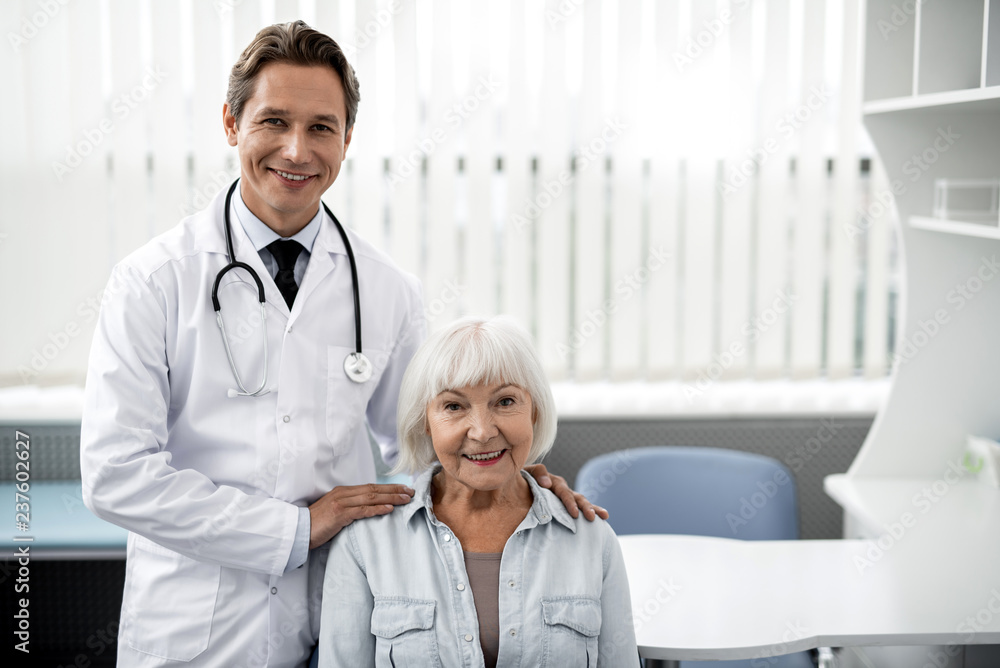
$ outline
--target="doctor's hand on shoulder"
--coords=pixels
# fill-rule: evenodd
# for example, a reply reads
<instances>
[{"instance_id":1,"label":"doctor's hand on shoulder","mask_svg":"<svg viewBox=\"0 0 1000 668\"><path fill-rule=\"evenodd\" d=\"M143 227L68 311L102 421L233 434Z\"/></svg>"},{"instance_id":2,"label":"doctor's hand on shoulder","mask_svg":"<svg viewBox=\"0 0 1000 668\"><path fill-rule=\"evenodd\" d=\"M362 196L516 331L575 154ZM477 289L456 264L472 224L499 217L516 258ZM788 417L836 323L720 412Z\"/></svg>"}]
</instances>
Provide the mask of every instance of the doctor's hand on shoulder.
<instances>
[{"instance_id":1,"label":"doctor's hand on shoulder","mask_svg":"<svg viewBox=\"0 0 1000 668\"><path fill-rule=\"evenodd\" d=\"M329 541L342 529L355 520L387 514L392 511L394 506L408 503L414 495L414 490L404 485L374 483L351 486L338 486L309 506L310 518L310 549L318 547Z\"/></svg>"},{"instance_id":2,"label":"doctor's hand on shoulder","mask_svg":"<svg viewBox=\"0 0 1000 668\"><path fill-rule=\"evenodd\" d=\"M583 494L575 491L570 487L564 477L549 473L544 464L536 464L523 467L536 481L541 487L546 488L553 492L563 503L569 513L575 520L582 510L585 520L593 521L598 517L605 520L609 519L609 512L605 509L589 502Z\"/></svg>"}]
</instances>

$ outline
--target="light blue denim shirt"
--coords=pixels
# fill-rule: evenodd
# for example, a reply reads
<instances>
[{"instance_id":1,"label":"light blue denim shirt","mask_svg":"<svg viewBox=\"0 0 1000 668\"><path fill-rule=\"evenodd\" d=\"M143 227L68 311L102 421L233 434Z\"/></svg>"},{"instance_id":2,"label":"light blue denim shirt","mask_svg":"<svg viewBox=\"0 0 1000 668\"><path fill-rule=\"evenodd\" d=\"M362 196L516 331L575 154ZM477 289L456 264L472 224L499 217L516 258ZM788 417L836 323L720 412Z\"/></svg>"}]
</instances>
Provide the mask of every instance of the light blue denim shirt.
<instances>
[{"instance_id":1,"label":"light blue denim shirt","mask_svg":"<svg viewBox=\"0 0 1000 668\"><path fill-rule=\"evenodd\" d=\"M319 640L320 667L483 667L484 661L479 639L479 625L460 543L448 526L438 521L432 510L431 477L440 469L438 465L415 480L413 501L383 516L353 522L332 541L325 577ZM499 611L500 636L498 666L531 668L548 667L625 667L638 665L628 583L621 550L613 530L603 520L572 519L559 499L523 472L534 498L531 509L505 545L500 566Z\"/></svg>"}]
</instances>

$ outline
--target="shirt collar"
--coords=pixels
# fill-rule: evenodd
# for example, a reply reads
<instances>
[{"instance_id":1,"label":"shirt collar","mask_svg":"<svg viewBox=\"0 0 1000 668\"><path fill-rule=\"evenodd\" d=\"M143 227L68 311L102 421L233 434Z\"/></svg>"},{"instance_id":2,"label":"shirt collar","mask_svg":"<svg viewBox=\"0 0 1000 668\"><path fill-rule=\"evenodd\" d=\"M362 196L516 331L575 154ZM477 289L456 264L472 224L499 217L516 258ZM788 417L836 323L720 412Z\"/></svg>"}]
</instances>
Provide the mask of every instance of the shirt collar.
<instances>
[{"instance_id":1,"label":"shirt collar","mask_svg":"<svg viewBox=\"0 0 1000 668\"><path fill-rule=\"evenodd\" d=\"M242 226L254 247L258 252L266 247L271 243L282 238L255 215L249 210L242 197L242 183L238 195L233 202L237 218ZM321 222L324 211L321 205L316 214L304 228L290 238L300 243L311 254L314 244L321 226Z\"/></svg>"},{"instance_id":2,"label":"shirt collar","mask_svg":"<svg viewBox=\"0 0 1000 668\"><path fill-rule=\"evenodd\" d=\"M576 526L575 522L559 499L553 493L543 493L543 489L528 472L521 470L521 474L528 482L533 498L532 506L519 528L524 529L547 523L554 519L575 534ZM433 506L431 495L431 482L434 475L442 469L440 463L435 463L432 467L417 477L412 486L415 492L413 499L402 508L398 508L396 512L402 512L404 523L408 524L418 511L423 509L427 515L432 517L431 510Z\"/></svg>"}]
</instances>

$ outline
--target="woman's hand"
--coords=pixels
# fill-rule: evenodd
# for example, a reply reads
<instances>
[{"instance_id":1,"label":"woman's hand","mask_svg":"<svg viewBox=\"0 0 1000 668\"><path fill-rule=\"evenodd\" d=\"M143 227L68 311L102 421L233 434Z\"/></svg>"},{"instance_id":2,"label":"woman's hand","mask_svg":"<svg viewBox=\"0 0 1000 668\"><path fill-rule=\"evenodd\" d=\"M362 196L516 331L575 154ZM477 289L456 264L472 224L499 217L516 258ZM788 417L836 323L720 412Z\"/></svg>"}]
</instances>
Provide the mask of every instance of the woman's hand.
<instances>
[{"instance_id":1,"label":"woman's hand","mask_svg":"<svg viewBox=\"0 0 1000 668\"><path fill-rule=\"evenodd\" d=\"M524 467L541 487L550 489L564 504L567 510L574 519L578 518L581 508L585 517L588 521L592 521L598 516L606 520L609 516L608 511L589 502L582 494L574 492L563 477L549 473L542 463Z\"/></svg>"}]
</instances>

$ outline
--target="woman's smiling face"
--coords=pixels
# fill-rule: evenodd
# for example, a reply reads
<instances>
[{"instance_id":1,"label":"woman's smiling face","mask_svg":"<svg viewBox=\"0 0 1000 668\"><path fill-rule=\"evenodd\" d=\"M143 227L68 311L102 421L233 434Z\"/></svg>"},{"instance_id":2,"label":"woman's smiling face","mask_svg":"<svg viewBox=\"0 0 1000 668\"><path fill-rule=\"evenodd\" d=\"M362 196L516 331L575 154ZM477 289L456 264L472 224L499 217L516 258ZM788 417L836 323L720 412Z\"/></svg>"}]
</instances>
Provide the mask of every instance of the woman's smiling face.
<instances>
[{"instance_id":1,"label":"woman's smiling face","mask_svg":"<svg viewBox=\"0 0 1000 668\"><path fill-rule=\"evenodd\" d=\"M499 490L518 481L521 469L527 460L533 440L534 411L530 394L514 384L499 384L469 386L444 391L432 399L427 406L427 431L431 438L434 450L446 474L456 481L478 491Z\"/></svg>"}]
</instances>

